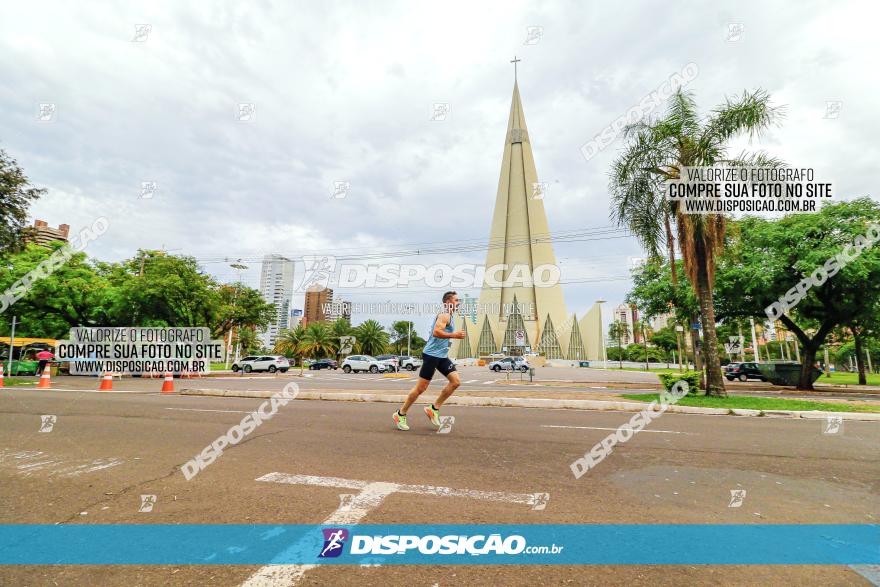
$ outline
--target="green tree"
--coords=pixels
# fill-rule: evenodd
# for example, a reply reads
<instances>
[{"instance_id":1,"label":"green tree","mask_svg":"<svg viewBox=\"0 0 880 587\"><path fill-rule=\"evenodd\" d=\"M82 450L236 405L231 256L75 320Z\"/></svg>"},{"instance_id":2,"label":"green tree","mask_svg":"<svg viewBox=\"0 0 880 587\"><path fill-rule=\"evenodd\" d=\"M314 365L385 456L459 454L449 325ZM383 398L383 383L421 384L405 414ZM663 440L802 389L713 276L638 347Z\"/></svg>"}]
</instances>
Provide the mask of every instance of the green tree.
<instances>
[{"instance_id":1,"label":"green tree","mask_svg":"<svg viewBox=\"0 0 880 587\"><path fill-rule=\"evenodd\" d=\"M12 159L4 150L0 149L0 251L17 251L23 248L22 236L26 229L27 213L30 204L44 194L46 190L33 187L16 160Z\"/></svg>"},{"instance_id":2,"label":"green tree","mask_svg":"<svg viewBox=\"0 0 880 587\"><path fill-rule=\"evenodd\" d=\"M210 319L211 329L215 336L223 336L235 326L245 326L260 330L265 328L276 319L276 311L275 306L264 301L259 291L249 287L234 283L213 286L216 293L216 305Z\"/></svg>"},{"instance_id":3,"label":"green tree","mask_svg":"<svg viewBox=\"0 0 880 587\"><path fill-rule=\"evenodd\" d=\"M663 351L665 357L670 357L673 350L676 350L678 345L677 333L672 326L667 326L652 333L649 338L650 343Z\"/></svg>"},{"instance_id":4,"label":"green tree","mask_svg":"<svg viewBox=\"0 0 880 587\"><path fill-rule=\"evenodd\" d=\"M300 324L292 329L285 329L280 332L276 340L275 351L295 360L299 360L302 356L301 344L305 336L305 328Z\"/></svg>"},{"instance_id":5,"label":"green tree","mask_svg":"<svg viewBox=\"0 0 880 587\"><path fill-rule=\"evenodd\" d=\"M396 321L392 324L391 339L391 343L394 347L396 353L399 355L406 353L408 345L411 353L416 353L418 349L422 349L427 342L418 335L414 323L410 321Z\"/></svg>"},{"instance_id":6,"label":"green tree","mask_svg":"<svg viewBox=\"0 0 880 587\"><path fill-rule=\"evenodd\" d=\"M259 353L262 349L261 343L254 329L249 327L245 327L236 329L236 335L233 340L238 346L238 353L243 357L252 354Z\"/></svg>"},{"instance_id":7,"label":"green tree","mask_svg":"<svg viewBox=\"0 0 880 587\"><path fill-rule=\"evenodd\" d=\"M103 264L104 270L111 283L117 290L110 312L113 323L124 326L149 326L158 327L211 326L220 304L215 282L199 268L194 258L190 257L169 255L161 251L140 251L137 257L119 264Z\"/></svg>"},{"instance_id":8,"label":"green tree","mask_svg":"<svg viewBox=\"0 0 880 587\"><path fill-rule=\"evenodd\" d=\"M9 332L12 315L17 317L16 331L18 335L28 337L67 338L71 327L113 325L108 316L107 309L113 297L113 288L82 252L72 254L66 261L45 272L46 276L33 279L30 287L23 287L20 291L24 294L0 315L0 326L3 332ZM44 247L31 244L18 251L6 250L0 257L0 292L7 291L49 258L56 251L64 247L60 241Z\"/></svg>"},{"instance_id":9,"label":"green tree","mask_svg":"<svg viewBox=\"0 0 880 587\"><path fill-rule=\"evenodd\" d=\"M322 358L335 355L338 345L338 341L334 339L333 333L326 322L311 322L306 327L299 347L304 357L315 358Z\"/></svg>"},{"instance_id":10,"label":"green tree","mask_svg":"<svg viewBox=\"0 0 880 587\"><path fill-rule=\"evenodd\" d=\"M731 240L719 266L716 290L719 315L723 320L764 315L766 309L819 268L824 268L829 260L846 251L853 252L852 244L866 233L870 222L880 223L880 204L866 197L851 201L825 205L815 214L793 214L774 221L749 216L737 222L731 234ZM819 285L811 286L793 309L779 318L786 329L797 337L803 350L801 374L798 389L812 390L811 372L818 352L828 335L838 326L845 326L871 313L870 309L878 307L880 296L880 246L868 246L858 255Z\"/></svg>"},{"instance_id":11,"label":"green tree","mask_svg":"<svg viewBox=\"0 0 880 587\"><path fill-rule=\"evenodd\" d=\"M659 257L661 245L666 244L671 256L675 249L669 244L673 237L670 221L674 219L678 243L686 273L697 295L705 341L703 346L706 362L707 396L726 396L718 352L713 297L716 258L723 248L727 218L719 214L685 214L677 205L664 197L666 181L679 179L681 168L726 163L732 165L780 165L779 161L762 153L728 157L729 141L746 131L752 137L780 119L780 110L770 106L769 96L761 90L747 93L716 108L708 118L700 119L692 94L679 89L670 99L665 115L657 121L643 121L626 127L628 143L623 153L613 164L610 185L613 201L612 217L621 225L627 226L639 240L651 257Z\"/></svg>"},{"instance_id":12,"label":"green tree","mask_svg":"<svg viewBox=\"0 0 880 587\"><path fill-rule=\"evenodd\" d=\"M633 325L634 339L636 334L644 341L642 354L639 360L643 360L645 364L645 371L649 370L649 361L647 341L648 335L648 324L644 321L640 320L636 320Z\"/></svg>"},{"instance_id":13,"label":"green tree","mask_svg":"<svg viewBox=\"0 0 880 587\"><path fill-rule=\"evenodd\" d=\"M354 330L357 341L357 347L360 353L373 356L385 353L389 343L389 334L384 329L381 324L376 321L371 319L364 322L357 326Z\"/></svg>"},{"instance_id":14,"label":"green tree","mask_svg":"<svg viewBox=\"0 0 880 587\"><path fill-rule=\"evenodd\" d=\"M342 359L342 351L345 350L341 345L341 338L345 336L350 336L354 335L354 329L347 318L339 318L331 323L330 328L334 341L337 343L336 356L337 361Z\"/></svg>"},{"instance_id":15,"label":"green tree","mask_svg":"<svg viewBox=\"0 0 880 587\"><path fill-rule=\"evenodd\" d=\"M698 331L690 327L699 313L699 305L688 280L678 280L675 275L683 270L683 264L681 260L665 261L657 258L632 269L633 287L626 299L628 303L635 304L646 318L653 318L671 311L675 324L686 324L691 335L692 348L699 348L699 338ZM686 346L676 330L673 334L680 354ZM699 353L695 353L693 360L698 371L701 367Z\"/></svg>"},{"instance_id":16,"label":"green tree","mask_svg":"<svg viewBox=\"0 0 880 587\"><path fill-rule=\"evenodd\" d=\"M622 350L621 339L628 334L628 329L626 324L618 320L615 320L609 325L608 336L617 342L616 348ZM619 361L619 369L622 369L623 352L618 352L617 357Z\"/></svg>"}]
</instances>

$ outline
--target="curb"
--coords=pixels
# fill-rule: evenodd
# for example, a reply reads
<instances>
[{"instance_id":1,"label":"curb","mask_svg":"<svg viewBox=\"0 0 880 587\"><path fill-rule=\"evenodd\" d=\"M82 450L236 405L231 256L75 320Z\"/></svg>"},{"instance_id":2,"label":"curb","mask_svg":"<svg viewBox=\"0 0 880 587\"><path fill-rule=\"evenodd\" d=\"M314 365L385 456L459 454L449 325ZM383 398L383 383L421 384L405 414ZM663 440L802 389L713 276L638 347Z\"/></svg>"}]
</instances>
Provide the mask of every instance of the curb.
<instances>
[{"instance_id":1,"label":"curb","mask_svg":"<svg viewBox=\"0 0 880 587\"><path fill-rule=\"evenodd\" d=\"M650 404L643 402L621 402L594 400L578 400L527 398L452 396L445 404L450 405L493 407L507 407L637 412L644 410ZM839 416L845 420L880 421L880 413L804 411L735 409L727 408L706 408L687 406L669 405L666 411L670 413L786 418L824 419L830 416ZM344 401L390 403L402 403L407 396L396 395L361 393L306 391L301 390L295 399L304 400ZM256 398L270 398L277 391L252 390L191 389L183 388L178 395Z\"/></svg>"}]
</instances>

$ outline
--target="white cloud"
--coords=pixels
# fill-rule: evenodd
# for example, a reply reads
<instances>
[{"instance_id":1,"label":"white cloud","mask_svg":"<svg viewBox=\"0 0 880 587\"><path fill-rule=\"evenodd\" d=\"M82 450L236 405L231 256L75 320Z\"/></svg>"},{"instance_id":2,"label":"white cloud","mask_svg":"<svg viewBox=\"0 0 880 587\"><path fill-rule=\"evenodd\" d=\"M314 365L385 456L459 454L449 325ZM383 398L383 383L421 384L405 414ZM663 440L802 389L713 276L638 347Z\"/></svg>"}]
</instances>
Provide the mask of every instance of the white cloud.
<instances>
[{"instance_id":1,"label":"white cloud","mask_svg":"<svg viewBox=\"0 0 880 587\"><path fill-rule=\"evenodd\" d=\"M764 88L789 109L784 125L761 139L760 146L799 166L811 166L833 175L841 195L872 195L878 121L871 108L880 84L875 73L875 3L776 3L743 2L729 8L693 4L667 5L663 11L649 3L527 5L523 2L408 4L254 2L232 5L223 2L181 3L167 1L147 4L93 3L20 3L6 8L0 27L0 102L5 106L0 145L19 160L35 183L50 190L31 212L53 224L83 225L101 213L111 218L111 229L90 252L108 260L132 255L136 249L165 246L202 258L259 256L270 251L296 256L312 250L391 248L402 243L487 238L512 88L511 58L520 56L519 81L540 179L552 185L545 203L552 230L608 225L607 170L619 141L587 163L577 148L686 63L696 61L701 74L690 86L704 111L744 89ZM628 257L642 254L633 241L600 241L560 245L557 256L580 260L565 280L619 275ZM566 286L569 308L583 312L598 297L619 301L628 287L623 281ZM34 122L34 104L46 101L58 104L58 121L47 125ZM447 122L428 121L434 102L449 102L452 112ZM247 124L235 120L238 103L255 103L256 120ZM335 180L351 181L349 197L330 200L329 189ZM823 119L826 99L843 101L839 119ZM142 180L160 184L153 200L138 199ZM725 40L729 22L743 23L742 39L733 43ZM523 45L528 25L544 27L538 44ZM145 42L132 42L136 23L152 25ZM223 278L232 271L208 265Z\"/></svg>"}]
</instances>

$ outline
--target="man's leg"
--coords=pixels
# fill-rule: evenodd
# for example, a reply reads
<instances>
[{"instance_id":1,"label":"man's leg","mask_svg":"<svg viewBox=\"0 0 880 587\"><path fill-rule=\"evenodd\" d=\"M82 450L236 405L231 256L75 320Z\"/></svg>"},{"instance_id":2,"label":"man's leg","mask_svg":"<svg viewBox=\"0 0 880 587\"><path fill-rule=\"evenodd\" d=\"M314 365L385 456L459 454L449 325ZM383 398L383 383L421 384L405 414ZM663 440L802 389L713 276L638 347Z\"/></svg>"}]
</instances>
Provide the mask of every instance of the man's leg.
<instances>
[{"instance_id":1,"label":"man's leg","mask_svg":"<svg viewBox=\"0 0 880 587\"><path fill-rule=\"evenodd\" d=\"M429 386L431 380L420 377L415 385L407 397L403 405L399 411L402 415L406 415L408 410L411 406Z\"/></svg>"},{"instance_id":2,"label":"man's leg","mask_svg":"<svg viewBox=\"0 0 880 587\"><path fill-rule=\"evenodd\" d=\"M455 370L446 375L448 382L441 392L439 396L435 401L433 405L438 410L460 385L460 379L459 375Z\"/></svg>"}]
</instances>

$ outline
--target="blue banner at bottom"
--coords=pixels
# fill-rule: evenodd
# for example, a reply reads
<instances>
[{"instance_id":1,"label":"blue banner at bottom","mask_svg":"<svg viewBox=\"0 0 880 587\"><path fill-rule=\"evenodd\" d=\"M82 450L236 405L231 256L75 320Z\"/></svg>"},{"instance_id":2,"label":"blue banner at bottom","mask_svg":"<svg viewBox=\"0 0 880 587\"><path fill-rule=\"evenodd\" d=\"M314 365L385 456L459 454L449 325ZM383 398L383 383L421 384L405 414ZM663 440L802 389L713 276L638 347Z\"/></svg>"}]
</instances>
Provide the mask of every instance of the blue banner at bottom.
<instances>
[{"instance_id":1,"label":"blue banner at bottom","mask_svg":"<svg viewBox=\"0 0 880 587\"><path fill-rule=\"evenodd\" d=\"M880 525L776 525L760 524L738 525L359 525L337 526L292 525L127 525L0 525L0 565L183 565L348 564L593 565L666 565L677 564L724 565L823 565L880 564Z\"/></svg>"}]
</instances>

